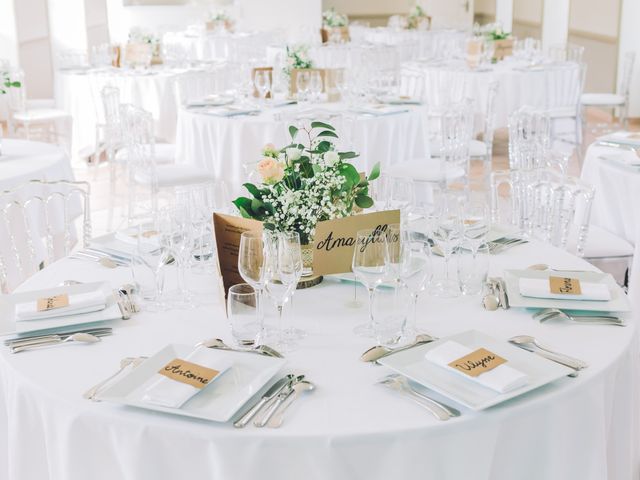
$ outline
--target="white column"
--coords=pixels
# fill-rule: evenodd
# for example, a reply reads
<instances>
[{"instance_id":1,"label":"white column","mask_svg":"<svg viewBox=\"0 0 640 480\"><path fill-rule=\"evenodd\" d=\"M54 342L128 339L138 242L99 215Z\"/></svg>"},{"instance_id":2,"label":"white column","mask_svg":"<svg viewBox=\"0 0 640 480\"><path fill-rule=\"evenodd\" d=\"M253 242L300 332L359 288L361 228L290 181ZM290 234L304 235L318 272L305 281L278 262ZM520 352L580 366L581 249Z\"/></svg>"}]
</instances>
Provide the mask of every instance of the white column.
<instances>
[{"instance_id":1,"label":"white column","mask_svg":"<svg viewBox=\"0 0 640 480\"><path fill-rule=\"evenodd\" d=\"M18 44L16 24L15 10L13 1L9 0L4 1L0 1L0 59L5 59L9 61L13 67L17 67L18 63Z\"/></svg>"},{"instance_id":2,"label":"white column","mask_svg":"<svg viewBox=\"0 0 640 480\"><path fill-rule=\"evenodd\" d=\"M637 24L640 17L640 0L621 0L621 8L619 38L618 67L618 82L622 74L625 53L632 51L636 51L636 59L631 82L630 93L630 100L629 117L640 117L640 31Z\"/></svg>"},{"instance_id":3,"label":"white column","mask_svg":"<svg viewBox=\"0 0 640 480\"><path fill-rule=\"evenodd\" d=\"M48 0L48 8L50 37L54 70L57 68L58 64L57 56L59 52L66 50L87 50L87 36L84 0Z\"/></svg>"},{"instance_id":4,"label":"white column","mask_svg":"<svg viewBox=\"0 0 640 480\"><path fill-rule=\"evenodd\" d=\"M542 38L543 49L545 52L550 45L567 43L569 24L570 0L544 0L543 9Z\"/></svg>"},{"instance_id":5,"label":"white column","mask_svg":"<svg viewBox=\"0 0 640 480\"><path fill-rule=\"evenodd\" d=\"M512 32L513 16L513 0L496 0L496 22L499 22L505 32Z\"/></svg>"}]
</instances>

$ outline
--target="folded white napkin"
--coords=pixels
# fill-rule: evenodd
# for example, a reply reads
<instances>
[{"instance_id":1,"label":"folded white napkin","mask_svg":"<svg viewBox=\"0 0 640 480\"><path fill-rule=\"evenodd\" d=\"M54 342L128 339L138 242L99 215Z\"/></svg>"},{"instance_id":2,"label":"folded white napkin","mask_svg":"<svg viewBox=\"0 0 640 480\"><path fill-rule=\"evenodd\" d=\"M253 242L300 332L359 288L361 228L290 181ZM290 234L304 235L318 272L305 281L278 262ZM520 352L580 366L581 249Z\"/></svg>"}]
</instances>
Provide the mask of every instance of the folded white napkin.
<instances>
[{"instance_id":1,"label":"folded white napkin","mask_svg":"<svg viewBox=\"0 0 640 480\"><path fill-rule=\"evenodd\" d=\"M168 378L158 373L154 375L155 381L146 389L142 398L143 402L149 403L171 408L179 408L202 389ZM211 383L217 379L225 371L232 366L228 360L221 360L219 353L202 346L197 348L184 358L182 359L208 368L217 370L220 373L213 379Z\"/></svg>"},{"instance_id":2,"label":"folded white napkin","mask_svg":"<svg viewBox=\"0 0 640 480\"><path fill-rule=\"evenodd\" d=\"M551 292L548 278L519 278L519 291L522 296L540 298L568 300L603 301L607 301L611 299L611 294L606 284L580 281L580 285L582 293L580 295L568 294L556 294Z\"/></svg>"},{"instance_id":3,"label":"folded white napkin","mask_svg":"<svg viewBox=\"0 0 640 480\"><path fill-rule=\"evenodd\" d=\"M46 319L91 312L102 310L106 308L107 298L103 290L97 290L89 292L69 295L69 306L43 311L37 311L37 299L22 303L15 304L15 320L20 321Z\"/></svg>"},{"instance_id":4,"label":"folded white napkin","mask_svg":"<svg viewBox=\"0 0 640 480\"><path fill-rule=\"evenodd\" d=\"M505 393L525 385L528 383L528 376L504 363L491 370L483 373L476 377L469 376L456 369L449 366L448 363L465 356L472 352L473 350L454 341L448 341L428 351L425 357L428 361L435 363L461 375L468 379L501 393Z\"/></svg>"}]
</instances>

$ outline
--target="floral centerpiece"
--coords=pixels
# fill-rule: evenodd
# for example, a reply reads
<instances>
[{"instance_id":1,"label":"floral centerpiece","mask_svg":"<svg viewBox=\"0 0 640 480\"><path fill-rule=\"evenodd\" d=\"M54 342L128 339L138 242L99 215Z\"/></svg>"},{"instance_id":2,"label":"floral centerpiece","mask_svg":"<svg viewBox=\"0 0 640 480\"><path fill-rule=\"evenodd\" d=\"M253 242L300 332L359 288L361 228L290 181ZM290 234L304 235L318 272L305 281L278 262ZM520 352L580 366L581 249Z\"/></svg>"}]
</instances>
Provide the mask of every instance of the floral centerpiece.
<instances>
[{"instance_id":1,"label":"floral centerpiece","mask_svg":"<svg viewBox=\"0 0 640 480\"><path fill-rule=\"evenodd\" d=\"M325 43L329 42L338 43L348 42L350 40L348 24L348 17L344 14L337 13L334 8L332 8L323 12L323 25L321 32L322 42Z\"/></svg>"},{"instance_id":2,"label":"floral centerpiece","mask_svg":"<svg viewBox=\"0 0 640 480\"><path fill-rule=\"evenodd\" d=\"M425 11L421 6L416 4L410 11L407 17L407 21L406 26L407 29L426 30L430 28L431 21L431 17L427 15Z\"/></svg>"},{"instance_id":3,"label":"floral centerpiece","mask_svg":"<svg viewBox=\"0 0 640 480\"><path fill-rule=\"evenodd\" d=\"M323 17L323 25L326 27L344 27L348 25L348 19L347 15L336 12L334 8L324 11L322 15Z\"/></svg>"},{"instance_id":4,"label":"floral centerpiece","mask_svg":"<svg viewBox=\"0 0 640 480\"><path fill-rule=\"evenodd\" d=\"M313 241L316 225L320 221L346 217L355 214L357 210L373 207L373 201L369 195L369 183L380 176L379 164L375 165L368 176L362 176L349 161L359 155L351 151L341 152L336 150L335 141L338 137L334 127L326 123L315 121L307 128L299 129L293 125L289 127L291 143L280 149L271 144L266 145L262 152L263 158L258 164L257 168L262 180L258 186L250 183L243 184L252 197L239 197L233 201L242 216L262 221L266 229L284 232L299 232L302 245L310 245ZM296 140L300 134L305 134L304 144ZM305 267L309 266L307 259Z\"/></svg>"},{"instance_id":5,"label":"floral centerpiece","mask_svg":"<svg viewBox=\"0 0 640 480\"><path fill-rule=\"evenodd\" d=\"M507 56L511 55L513 50L513 40L510 32L505 32L500 24L488 24L483 30L484 37L494 45L494 52L492 60L494 62L501 60Z\"/></svg>"},{"instance_id":6,"label":"floral centerpiece","mask_svg":"<svg viewBox=\"0 0 640 480\"><path fill-rule=\"evenodd\" d=\"M293 69L308 69L313 68L313 63L309 56L309 46L301 44L300 45L290 46L286 46L286 62L283 71L289 77Z\"/></svg>"},{"instance_id":7,"label":"floral centerpiece","mask_svg":"<svg viewBox=\"0 0 640 480\"><path fill-rule=\"evenodd\" d=\"M129 63L135 64L144 63L143 58L150 50L151 56L151 64L158 64L163 63L160 54L160 42L159 38L138 28L134 28L129 31L127 46L125 53L125 60Z\"/></svg>"},{"instance_id":8,"label":"floral centerpiece","mask_svg":"<svg viewBox=\"0 0 640 480\"><path fill-rule=\"evenodd\" d=\"M235 25L235 21L229 14L224 11L211 12L206 23L206 28L211 31L216 30L222 30L230 32L233 32Z\"/></svg>"}]
</instances>

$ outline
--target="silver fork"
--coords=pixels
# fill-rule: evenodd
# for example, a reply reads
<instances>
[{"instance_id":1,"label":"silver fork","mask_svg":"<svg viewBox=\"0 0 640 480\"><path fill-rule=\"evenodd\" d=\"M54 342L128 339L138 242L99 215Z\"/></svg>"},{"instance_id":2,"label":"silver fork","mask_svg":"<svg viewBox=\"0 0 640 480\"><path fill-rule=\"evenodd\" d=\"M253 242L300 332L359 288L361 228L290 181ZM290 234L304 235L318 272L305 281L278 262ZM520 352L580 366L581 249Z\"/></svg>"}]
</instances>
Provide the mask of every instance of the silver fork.
<instances>
[{"instance_id":1,"label":"silver fork","mask_svg":"<svg viewBox=\"0 0 640 480\"><path fill-rule=\"evenodd\" d=\"M121 374L124 370L131 366L131 368L136 368L149 357L141 356L139 357L127 357L121 360L120 364L120 368L113 374L86 391L83 395L84 398L94 401L98 401L95 397L105 386L115 378Z\"/></svg>"},{"instance_id":2,"label":"silver fork","mask_svg":"<svg viewBox=\"0 0 640 480\"><path fill-rule=\"evenodd\" d=\"M588 315L577 315L569 314L559 309L549 308L550 309L545 309L533 314L532 317L542 323L551 319L560 319L572 321L573 323L587 324L612 325L617 326L626 326L624 321L615 316L603 315L594 316Z\"/></svg>"}]
</instances>

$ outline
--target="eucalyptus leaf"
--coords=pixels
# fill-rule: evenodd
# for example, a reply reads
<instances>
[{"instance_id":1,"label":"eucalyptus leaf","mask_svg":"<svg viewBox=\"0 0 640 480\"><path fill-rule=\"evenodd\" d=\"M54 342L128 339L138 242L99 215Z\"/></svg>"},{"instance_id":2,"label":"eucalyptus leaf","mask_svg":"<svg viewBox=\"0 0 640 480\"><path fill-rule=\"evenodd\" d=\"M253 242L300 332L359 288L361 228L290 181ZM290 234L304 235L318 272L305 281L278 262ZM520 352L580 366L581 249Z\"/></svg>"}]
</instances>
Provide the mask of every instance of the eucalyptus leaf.
<instances>
[{"instance_id":1,"label":"eucalyptus leaf","mask_svg":"<svg viewBox=\"0 0 640 480\"><path fill-rule=\"evenodd\" d=\"M335 131L335 129L333 126L323 122L318 121L314 121L312 122L311 123L311 127L314 128L321 128L333 131Z\"/></svg>"},{"instance_id":2,"label":"eucalyptus leaf","mask_svg":"<svg viewBox=\"0 0 640 480\"><path fill-rule=\"evenodd\" d=\"M373 167L369 175L368 180L371 181L376 180L380 175L380 165L378 161Z\"/></svg>"},{"instance_id":3,"label":"eucalyptus leaf","mask_svg":"<svg viewBox=\"0 0 640 480\"><path fill-rule=\"evenodd\" d=\"M349 151L350 152L340 152L339 155L340 159L345 160L355 158L359 156L357 153Z\"/></svg>"},{"instance_id":4,"label":"eucalyptus leaf","mask_svg":"<svg viewBox=\"0 0 640 480\"><path fill-rule=\"evenodd\" d=\"M339 138L337 134L333 131L329 130L325 130L316 135L319 137L326 137Z\"/></svg>"},{"instance_id":5,"label":"eucalyptus leaf","mask_svg":"<svg viewBox=\"0 0 640 480\"><path fill-rule=\"evenodd\" d=\"M363 209L369 208L373 206L374 202L373 201L369 196L365 195L359 195L355 197L355 202L357 206Z\"/></svg>"},{"instance_id":6,"label":"eucalyptus leaf","mask_svg":"<svg viewBox=\"0 0 640 480\"><path fill-rule=\"evenodd\" d=\"M290 126L289 127L289 133L293 141L295 138L299 130L298 128L292 125Z\"/></svg>"},{"instance_id":7,"label":"eucalyptus leaf","mask_svg":"<svg viewBox=\"0 0 640 480\"><path fill-rule=\"evenodd\" d=\"M255 197L255 198L260 199L262 198L262 194L258 188L254 185L250 183L246 183L242 185Z\"/></svg>"}]
</instances>

